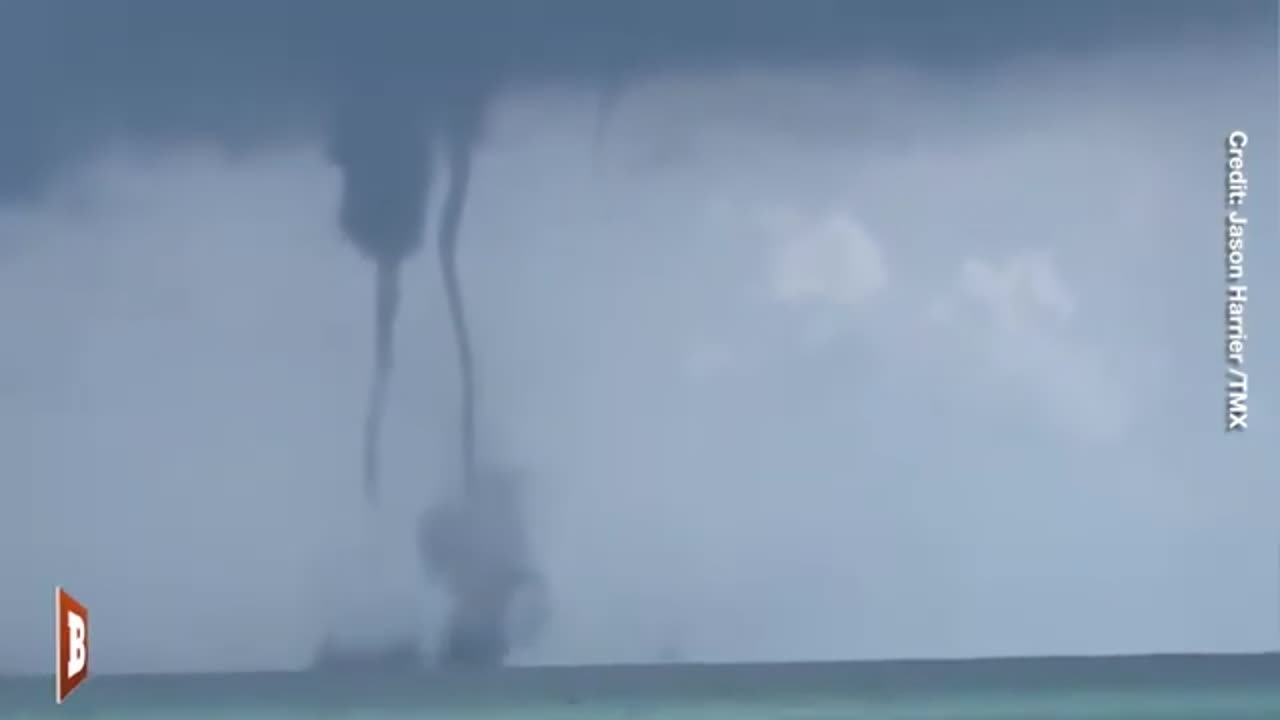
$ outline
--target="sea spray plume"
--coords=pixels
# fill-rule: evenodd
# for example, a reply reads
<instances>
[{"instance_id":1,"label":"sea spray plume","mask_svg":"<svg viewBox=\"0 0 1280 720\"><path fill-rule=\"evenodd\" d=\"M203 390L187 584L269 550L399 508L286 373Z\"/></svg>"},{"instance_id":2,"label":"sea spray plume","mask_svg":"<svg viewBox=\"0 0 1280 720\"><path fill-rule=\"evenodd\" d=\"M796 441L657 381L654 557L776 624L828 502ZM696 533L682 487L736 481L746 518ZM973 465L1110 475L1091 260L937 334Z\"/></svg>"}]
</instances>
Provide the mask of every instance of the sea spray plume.
<instances>
[{"instance_id":1,"label":"sea spray plume","mask_svg":"<svg viewBox=\"0 0 1280 720\"><path fill-rule=\"evenodd\" d=\"M546 588L543 579L534 567L521 487L524 478L509 470L492 467L480 468L470 492L464 497L435 506L422 515L418 529L419 550L432 571L443 579L453 602L438 657L439 664L456 667L494 667L502 664L520 635L529 636L545 617ZM518 607L522 599L535 607L534 617L525 619L534 627L520 627Z\"/></svg>"},{"instance_id":2,"label":"sea spray plume","mask_svg":"<svg viewBox=\"0 0 1280 720\"><path fill-rule=\"evenodd\" d=\"M330 148L332 160L341 168L343 186L339 219L346 236L375 264L374 331L374 357L363 436L363 484L366 500L375 501L379 491L380 436L394 360L394 335L400 296L399 279L401 264L421 246L430 173L430 148L423 106L411 96L381 84L369 83L339 106Z\"/></svg>"}]
</instances>

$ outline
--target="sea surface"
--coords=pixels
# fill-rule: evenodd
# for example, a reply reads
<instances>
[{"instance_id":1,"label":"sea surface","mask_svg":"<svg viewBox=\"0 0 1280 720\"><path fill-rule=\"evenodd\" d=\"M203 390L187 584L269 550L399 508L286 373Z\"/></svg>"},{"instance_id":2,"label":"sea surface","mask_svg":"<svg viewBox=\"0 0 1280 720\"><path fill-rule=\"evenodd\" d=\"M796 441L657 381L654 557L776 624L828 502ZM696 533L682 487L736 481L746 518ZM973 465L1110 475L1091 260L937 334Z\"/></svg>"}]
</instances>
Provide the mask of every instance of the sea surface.
<instances>
[{"instance_id":1,"label":"sea surface","mask_svg":"<svg viewBox=\"0 0 1280 720\"><path fill-rule=\"evenodd\" d=\"M1204 720L1280 720L1280 655L1225 655L724 665L673 665L508 669L482 673L412 672L399 673L315 672L90 677L61 707L54 703L51 677L0 677L0 717L29 719L63 717L141 720L145 718L269 720L292 718L363 718L586 719L638 718L681 720L971 719L1134 720L1173 718Z\"/></svg>"}]
</instances>

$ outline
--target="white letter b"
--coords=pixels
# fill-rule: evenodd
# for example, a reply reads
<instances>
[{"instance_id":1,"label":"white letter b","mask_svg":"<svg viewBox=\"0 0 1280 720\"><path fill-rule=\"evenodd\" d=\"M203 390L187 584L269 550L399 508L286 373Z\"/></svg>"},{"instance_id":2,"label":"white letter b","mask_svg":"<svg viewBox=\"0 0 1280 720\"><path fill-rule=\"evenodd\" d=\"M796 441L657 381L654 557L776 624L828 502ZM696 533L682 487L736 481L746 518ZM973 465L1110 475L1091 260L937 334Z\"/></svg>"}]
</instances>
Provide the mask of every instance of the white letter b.
<instances>
[{"instance_id":1,"label":"white letter b","mask_svg":"<svg viewBox=\"0 0 1280 720\"><path fill-rule=\"evenodd\" d=\"M69 651L66 660L68 678L74 678L85 669L86 661L85 622L81 616L72 612L67 612L67 624L69 632Z\"/></svg>"}]
</instances>

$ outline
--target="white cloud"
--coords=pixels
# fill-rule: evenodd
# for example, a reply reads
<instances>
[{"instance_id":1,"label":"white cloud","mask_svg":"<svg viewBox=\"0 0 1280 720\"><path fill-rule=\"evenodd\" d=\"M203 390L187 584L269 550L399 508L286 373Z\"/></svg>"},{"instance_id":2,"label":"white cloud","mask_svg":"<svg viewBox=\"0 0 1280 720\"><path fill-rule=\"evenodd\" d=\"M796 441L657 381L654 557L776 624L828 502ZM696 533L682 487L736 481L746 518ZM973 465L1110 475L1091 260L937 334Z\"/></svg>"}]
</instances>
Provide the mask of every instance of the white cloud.
<instances>
[{"instance_id":1,"label":"white cloud","mask_svg":"<svg viewBox=\"0 0 1280 720\"><path fill-rule=\"evenodd\" d=\"M1050 253L1041 251L1029 251L1012 255L1000 263L971 259L962 262L959 274L959 290L970 299L980 303L1002 329L1013 331L1032 325L1068 319L1074 312L1076 301L1058 272Z\"/></svg>"},{"instance_id":2,"label":"white cloud","mask_svg":"<svg viewBox=\"0 0 1280 720\"><path fill-rule=\"evenodd\" d=\"M795 304L832 304L853 308L886 288L888 284L888 271L880 246L863 225L844 212L830 212L816 218L802 218L793 213L777 213L769 221L778 239L772 279L774 294L780 301Z\"/></svg>"},{"instance_id":3,"label":"white cloud","mask_svg":"<svg viewBox=\"0 0 1280 720\"><path fill-rule=\"evenodd\" d=\"M785 308L796 338L802 347L814 350L827 346L853 330L860 315L871 301L889 286L889 270L880 243L849 210L833 208L805 213L795 205L765 211L757 222L771 248L766 256L768 292L773 301Z\"/></svg>"}]
</instances>

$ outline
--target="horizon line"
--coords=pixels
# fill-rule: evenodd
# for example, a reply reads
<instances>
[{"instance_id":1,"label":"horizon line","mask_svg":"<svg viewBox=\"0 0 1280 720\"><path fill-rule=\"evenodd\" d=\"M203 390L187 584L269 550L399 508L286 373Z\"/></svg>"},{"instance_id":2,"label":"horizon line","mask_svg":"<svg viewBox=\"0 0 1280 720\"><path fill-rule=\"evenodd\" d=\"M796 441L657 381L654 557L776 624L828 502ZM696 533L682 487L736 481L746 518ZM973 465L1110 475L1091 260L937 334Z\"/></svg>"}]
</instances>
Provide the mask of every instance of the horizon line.
<instances>
[{"instance_id":1,"label":"horizon line","mask_svg":"<svg viewBox=\"0 0 1280 720\"><path fill-rule=\"evenodd\" d=\"M856 666L992 664L1014 662L1154 660L1179 661L1238 659L1280 659L1280 650L1273 649L1248 652L1173 652L1028 655L995 655L940 657L861 658L852 659L790 660L642 662L513 664L485 670L447 668L426 664L403 667L404 675L437 674L482 676L510 672L590 670L622 670L682 667L704 669L755 668L786 666ZM347 675L388 674L385 668L365 670L347 668L337 671L310 666L299 668L268 668L223 670L94 672L93 676L98 679L227 677L236 676L289 676L339 674ZM17 680L49 677L49 672L0 672L0 680Z\"/></svg>"}]
</instances>

